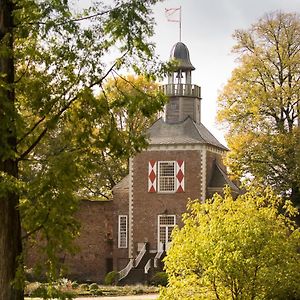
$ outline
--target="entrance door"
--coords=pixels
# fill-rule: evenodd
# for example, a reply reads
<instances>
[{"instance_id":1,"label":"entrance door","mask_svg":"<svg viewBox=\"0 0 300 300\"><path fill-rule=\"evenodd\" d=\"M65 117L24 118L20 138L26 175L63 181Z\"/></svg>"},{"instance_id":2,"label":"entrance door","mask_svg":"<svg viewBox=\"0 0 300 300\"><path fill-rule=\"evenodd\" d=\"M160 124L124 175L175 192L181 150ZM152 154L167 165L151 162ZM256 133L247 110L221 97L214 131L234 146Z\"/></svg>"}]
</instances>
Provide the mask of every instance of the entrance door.
<instances>
[{"instance_id":1,"label":"entrance door","mask_svg":"<svg viewBox=\"0 0 300 300\"><path fill-rule=\"evenodd\" d=\"M171 234L173 229L176 224L176 216L174 215L159 215L158 218L158 251L162 251L163 249L168 250L170 245L171 239Z\"/></svg>"}]
</instances>

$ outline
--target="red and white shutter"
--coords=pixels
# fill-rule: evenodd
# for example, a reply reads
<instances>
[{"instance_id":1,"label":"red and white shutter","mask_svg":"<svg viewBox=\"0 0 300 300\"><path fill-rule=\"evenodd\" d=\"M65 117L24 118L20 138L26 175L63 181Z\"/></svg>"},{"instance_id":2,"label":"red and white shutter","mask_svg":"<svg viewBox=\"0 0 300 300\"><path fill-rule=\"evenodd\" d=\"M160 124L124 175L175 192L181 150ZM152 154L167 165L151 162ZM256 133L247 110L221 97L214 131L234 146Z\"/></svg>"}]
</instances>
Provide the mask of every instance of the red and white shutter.
<instances>
[{"instance_id":1,"label":"red and white shutter","mask_svg":"<svg viewBox=\"0 0 300 300\"><path fill-rule=\"evenodd\" d=\"M153 193L157 192L156 191L157 173L157 162L154 160L150 160L148 166L148 192Z\"/></svg>"},{"instance_id":2,"label":"red and white shutter","mask_svg":"<svg viewBox=\"0 0 300 300\"><path fill-rule=\"evenodd\" d=\"M176 191L177 193L184 192L185 187L184 186L184 162L183 160L179 160L177 161L176 162L176 185L177 189Z\"/></svg>"}]
</instances>

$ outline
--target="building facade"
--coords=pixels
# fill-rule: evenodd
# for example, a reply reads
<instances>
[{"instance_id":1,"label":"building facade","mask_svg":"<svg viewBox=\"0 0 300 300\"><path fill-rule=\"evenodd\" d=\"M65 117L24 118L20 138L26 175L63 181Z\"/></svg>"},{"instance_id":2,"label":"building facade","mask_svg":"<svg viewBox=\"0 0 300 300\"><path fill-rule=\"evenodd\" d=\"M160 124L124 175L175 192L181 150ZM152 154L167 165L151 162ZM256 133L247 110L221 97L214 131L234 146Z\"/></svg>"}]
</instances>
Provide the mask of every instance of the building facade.
<instances>
[{"instance_id":1,"label":"building facade","mask_svg":"<svg viewBox=\"0 0 300 300\"><path fill-rule=\"evenodd\" d=\"M201 88L192 83L192 73L195 69L190 60L189 51L185 44L178 42L172 48L170 58L177 62L174 72L169 75L167 84L160 86L169 99L163 117L159 119L148 129L149 148L130 159L129 174L113 188L113 200L105 202L98 202L82 201L78 217L82 225L81 234L77 242L81 250L77 255L64 257L64 261L67 265L70 278L82 281L90 281L101 282L107 272L114 270L119 271L120 284L133 283L147 280L151 275L162 268L161 261L170 245L173 227L182 225L181 216L186 210L188 199L199 199L203 201L217 192L222 192L224 185L229 185L235 193L240 192L235 184L230 181L226 174L226 169L223 163L223 156L228 151L206 128L201 122Z\"/></svg>"}]
</instances>

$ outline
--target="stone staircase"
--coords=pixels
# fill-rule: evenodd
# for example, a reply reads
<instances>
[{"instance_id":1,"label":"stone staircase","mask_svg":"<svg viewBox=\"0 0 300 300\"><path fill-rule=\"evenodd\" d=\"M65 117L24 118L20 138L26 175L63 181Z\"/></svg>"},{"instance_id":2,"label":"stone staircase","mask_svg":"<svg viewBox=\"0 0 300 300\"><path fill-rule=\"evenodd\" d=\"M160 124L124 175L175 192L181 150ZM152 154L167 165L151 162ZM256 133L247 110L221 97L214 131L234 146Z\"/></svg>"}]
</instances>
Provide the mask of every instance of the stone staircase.
<instances>
[{"instance_id":1,"label":"stone staircase","mask_svg":"<svg viewBox=\"0 0 300 300\"><path fill-rule=\"evenodd\" d=\"M155 273L162 270L163 268L162 258L165 256L165 252L151 253L149 251L148 243L145 243L142 249L138 255L135 259L131 259L128 264L124 269L119 272L119 285L129 285L141 283L143 284L147 284Z\"/></svg>"}]
</instances>

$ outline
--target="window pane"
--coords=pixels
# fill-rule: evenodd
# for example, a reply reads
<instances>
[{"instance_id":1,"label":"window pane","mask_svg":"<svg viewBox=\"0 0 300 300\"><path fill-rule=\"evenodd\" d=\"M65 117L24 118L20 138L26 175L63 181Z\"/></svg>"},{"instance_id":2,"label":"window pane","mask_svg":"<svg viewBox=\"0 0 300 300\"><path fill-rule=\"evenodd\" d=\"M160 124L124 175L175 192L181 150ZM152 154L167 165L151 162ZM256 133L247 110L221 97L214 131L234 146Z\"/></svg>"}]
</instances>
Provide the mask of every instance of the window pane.
<instances>
[{"instance_id":1,"label":"window pane","mask_svg":"<svg viewBox=\"0 0 300 300\"><path fill-rule=\"evenodd\" d=\"M171 242L171 235L173 228L174 227L168 227L168 237L167 241L170 242Z\"/></svg>"},{"instance_id":2,"label":"window pane","mask_svg":"<svg viewBox=\"0 0 300 300\"><path fill-rule=\"evenodd\" d=\"M175 163L173 162L159 162L159 191L175 191Z\"/></svg>"},{"instance_id":3,"label":"window pane","mask_svg":"<svg viewBox=\"0 0 300 300\"><path fill-rule=\"evenodd\" d=\"M159 233L158 242L158 247L159 251L163 250L168 249L169 246L171 241L171 235L174 228L176 224L176 216L174 215L159 215L158 218L158 235Z\"/></svg>"},{"instance_id":4,"label":"window pane","mask_svg":"<svg viewBox=\"0 0 300 300\"><path fill-rule=\"evenodd\" d=\"M164 227L160 227L160 234L159 238L160 242L165 243L166 241L166 228Z\"/></svg>"},{"instance_id":5,"label":"window pane","mask_svg":"<svg viewBox=\"0 0 300 300\"><path fill-rule=\"evenodd\" d=\"M159 224L162 225L175 225L175 216L171 215L167 215L165 216L159 216Z\"/></svg>"},{"instance_id":6,"label":"window pane","mask_svg":"<svg viewBox=\"0 0 300 300\"><path fill-rule=\"evenodd\" d=\"M118 247L121 248L127 248L127 216L125 215L120 215L119 218L119 224L118 241Z\"/></svg>"},{"instance_id":7,"label":"window pane","mask_svg":"<svg viewBox=\"0 0 300 300\"><path fill-rule=\"evenodd\" d=\"M160 165L160 175L163 176L174 176L174 163L172 162L161 162Z\"/></svg>"},{"instance_id":8,"label":"window pane","mask_svg":"<svg viewBox=\"0 0 300 300\"><path fill-rule=\"evenodd\" d=\"M174 177L160 177L160 181L159 179L160 185L160 191L174 191L174 186L175 182Z\"/></svg>"}]
</instances>

